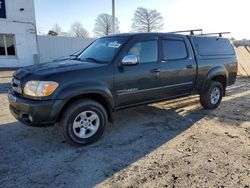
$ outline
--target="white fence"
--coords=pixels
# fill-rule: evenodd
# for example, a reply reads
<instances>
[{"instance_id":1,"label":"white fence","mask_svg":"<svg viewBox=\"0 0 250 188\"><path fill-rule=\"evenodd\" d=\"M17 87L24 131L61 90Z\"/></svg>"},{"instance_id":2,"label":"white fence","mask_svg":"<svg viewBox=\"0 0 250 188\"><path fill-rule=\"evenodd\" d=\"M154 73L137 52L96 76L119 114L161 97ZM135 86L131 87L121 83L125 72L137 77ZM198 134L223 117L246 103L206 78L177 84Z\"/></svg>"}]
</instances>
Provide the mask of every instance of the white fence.
<instances>
[{"instance_id":1,"label":"white fence","mask_svg":"<svg viewBox=\"0 0 250 188\"><path fill-rule=\"evenodd\" d=\"M84 48L96 39L90 38L85 38L87 39L79 38L67 37L55 36L57 37L51 36L38 36L38 43L40 58L40 63L49 62L56 58L60 57L67 56L79 50Z\"/></svg>"}]
</instances>

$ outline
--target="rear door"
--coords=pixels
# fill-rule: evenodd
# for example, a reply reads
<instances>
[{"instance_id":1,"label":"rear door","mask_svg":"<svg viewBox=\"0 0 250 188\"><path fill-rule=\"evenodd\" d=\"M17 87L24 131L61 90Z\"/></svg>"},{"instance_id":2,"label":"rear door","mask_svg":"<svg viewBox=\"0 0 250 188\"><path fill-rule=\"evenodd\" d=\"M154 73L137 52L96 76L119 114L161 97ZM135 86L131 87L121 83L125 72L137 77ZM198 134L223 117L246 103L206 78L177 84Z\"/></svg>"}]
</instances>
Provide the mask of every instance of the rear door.
<instances>
[{"instance_id":1,"label":"rear door","mask_svg":"<svg viewBox=\"0 0 250 188\"><path fill-rule=\"evenodd\" d=\"M161 56L160 74L162 91L162 98L169 97L187 95L191 93L194 87L196 76L197 66L194 57L191 45L186 37L177 36L171 37L173 36L167 36L161 38L160 46L162 51Z\"/></svg>"}]
</instances>

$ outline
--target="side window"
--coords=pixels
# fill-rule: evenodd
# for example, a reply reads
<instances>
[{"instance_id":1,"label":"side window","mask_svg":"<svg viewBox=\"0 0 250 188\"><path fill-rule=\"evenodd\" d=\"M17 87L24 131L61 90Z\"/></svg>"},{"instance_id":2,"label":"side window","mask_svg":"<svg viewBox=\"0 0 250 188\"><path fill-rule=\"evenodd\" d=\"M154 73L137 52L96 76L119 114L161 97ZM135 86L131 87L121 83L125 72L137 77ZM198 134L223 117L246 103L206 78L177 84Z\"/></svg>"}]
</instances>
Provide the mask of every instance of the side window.
<instances>
[{"instance_id":1,"label":"side window","mask_svg":"<svg viewBox=\"0 0 250 188\"><path fill-rule=\"evenodd\" d=\"M5 57L6 53L5 46L4 35L0 34L0 56L4 55Z\"/></svg>"},{"instance_id":2,"label":"side window","mask_svg":"<svg viewBox=\"0 0 250 188\"><path fill-rule=\"evenodd\" d=\"M16 55L15 48L15 40L14 35L4 34L0 34L0 56L14 56Z\"/></svg>"},{"instance_id":3,"label":"side window","mask_svg":"<svg viewBox=\"0 0 250 188\"><path fill-rule=\"evenodd\" d=\"M129 49L128 55L136 55L138 57L139 63L144 63L157 62L158 56L158 44L157 40L154 40L150 41L144 41L135 43L130 50Z\"/></svg>"},{"instance_id":4,"label":"side window","mask_svg":"<svg viewBox=\"0 0 250 188\"><path fill-rule=\"evenodd\" d=\"M213 37L195 37L194 40L195 46L197 50L199 55L203 56L218 55L234 55L235 53L235 51L232 45L228 39Z\"/></svg>"},{"instance_id":5,"label":"side window","mask_svg":"<svg viewBox=\"0 0 250 188\"><path fill-rule=\"evenodd\" d=\"M163 40L163 52L164 60L171 60L182 59L187 57L187 51L186 46L184 42L185 41L179 40Z\"/></svg>"},{"instance_id":6,"label":"side window","mask_svg":"<svg viewBox=\"0 0 250 188\"><path fill-rule=\"evenodd\" d=\"M6 41L7 55L11 56L15 56L16 55L15 51L15 47L14 36L12 35L6 35L5 38L6 36Z\"/></svg>"}]
</instances>

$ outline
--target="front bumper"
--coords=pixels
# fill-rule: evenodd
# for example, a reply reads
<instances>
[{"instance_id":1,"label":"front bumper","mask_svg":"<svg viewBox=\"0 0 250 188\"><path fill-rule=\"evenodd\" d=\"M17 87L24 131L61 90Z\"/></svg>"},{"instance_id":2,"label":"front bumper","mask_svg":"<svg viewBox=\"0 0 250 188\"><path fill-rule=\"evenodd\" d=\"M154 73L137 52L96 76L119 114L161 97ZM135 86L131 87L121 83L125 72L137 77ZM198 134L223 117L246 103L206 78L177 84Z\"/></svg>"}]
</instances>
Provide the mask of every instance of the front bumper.
<instances>
[{"instance_id":1,"label":"front bumper","mask_svg":"<svg viewBox=\"0 0 250 188\"><path fill-rule=\"evenodd\" d=\"M17 95L12 91L14 90L10 90L8 93L8 97L10 106L10 111L12 114L16 119L24 124L31 126L38 126L38 127L51 125L55 123L57 118L56 113L53 111L58 110L60 110L54 106L61 102L57 100L33 100L24 98L21 96Z\"/></svg>"}]
</instances>

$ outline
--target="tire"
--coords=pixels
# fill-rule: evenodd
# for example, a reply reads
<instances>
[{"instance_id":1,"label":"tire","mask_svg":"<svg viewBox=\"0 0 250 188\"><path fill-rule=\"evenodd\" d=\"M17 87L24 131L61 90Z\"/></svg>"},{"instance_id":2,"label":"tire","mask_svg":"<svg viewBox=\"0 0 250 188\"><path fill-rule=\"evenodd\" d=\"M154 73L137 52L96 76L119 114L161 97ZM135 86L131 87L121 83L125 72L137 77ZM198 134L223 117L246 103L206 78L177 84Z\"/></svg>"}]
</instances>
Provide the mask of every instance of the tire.
<instances>
[{"instance_id":1,"label":"tire","mask_svg":"<svg viewBox=\"0 0 250 188\"><path fill-rule=\"evenodd\" d=\"M224 89L221 83L216 81L211 81L207 88L206 87L206 91L200 94L200 102L203 108L208 109L214 109L218 107L222 99L223 94L224 90Z\"/></svg>"},{"instance_id":2,"label":"tire","mask_svg":"<svg viewBox=\"0 0 250 188\"><path fill-rule=\"evenodd\" d=\"M90 144L98 140L102 135L107 124L108 120L107 112L102 105L95 101L86 99L78 100L69 105L62 115L60 122L60 124L63 128L63 134L66 141L70 144L76 146L82 146Z\"/></svg>"}]
</instances>

